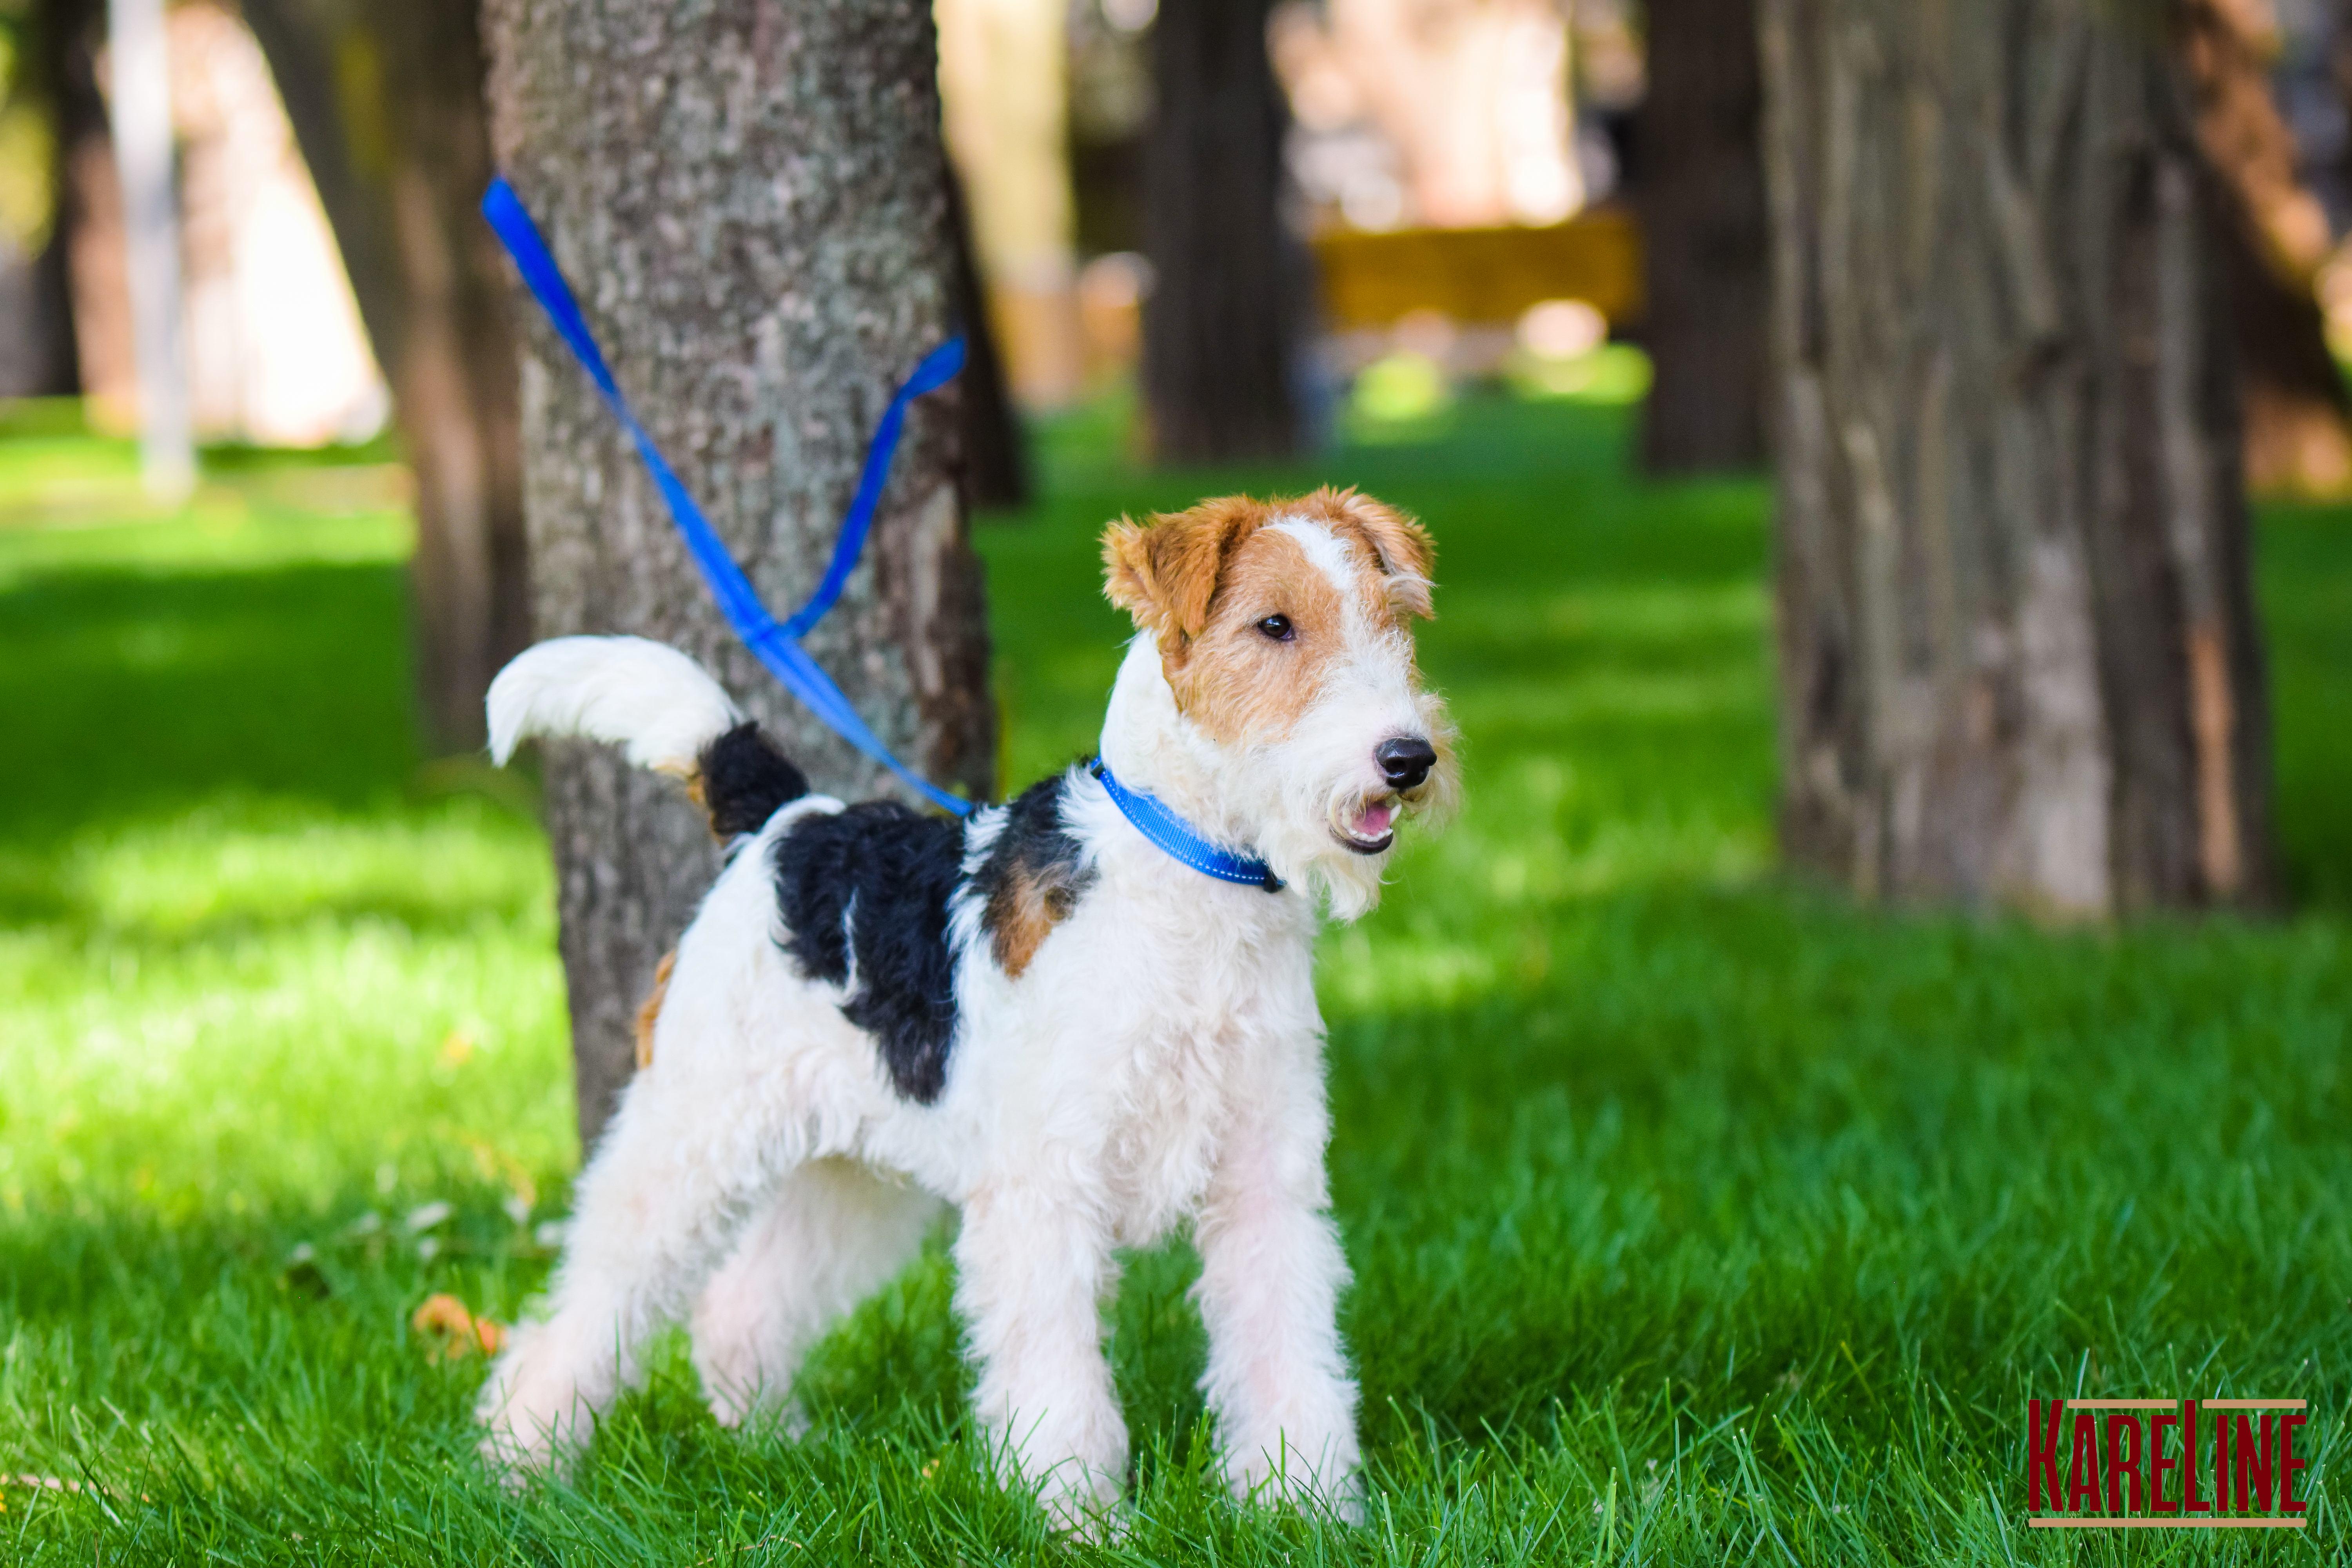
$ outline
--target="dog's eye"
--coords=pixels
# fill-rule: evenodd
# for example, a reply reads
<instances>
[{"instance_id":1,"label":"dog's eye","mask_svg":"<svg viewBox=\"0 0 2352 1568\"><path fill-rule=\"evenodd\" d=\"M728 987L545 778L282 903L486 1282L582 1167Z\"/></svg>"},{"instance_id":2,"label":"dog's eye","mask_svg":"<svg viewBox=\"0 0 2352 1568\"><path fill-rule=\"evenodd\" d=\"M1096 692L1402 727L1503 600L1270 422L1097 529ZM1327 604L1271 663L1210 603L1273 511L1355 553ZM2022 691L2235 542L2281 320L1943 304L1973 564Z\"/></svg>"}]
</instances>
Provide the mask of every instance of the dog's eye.
<instances>
[{"instance_id":1,"label":"dog's eye","mask_svg":"<svg viewBox=\"0 0 2352 1568\"><path fill-rule=\"evenodd\" d=\"M1292 641L1295 635L1292 624L1286 616L1280 615L1274 615L1256 622L1256 629L1270 639L1281 642Z\"/></svg>"}]
</instances>

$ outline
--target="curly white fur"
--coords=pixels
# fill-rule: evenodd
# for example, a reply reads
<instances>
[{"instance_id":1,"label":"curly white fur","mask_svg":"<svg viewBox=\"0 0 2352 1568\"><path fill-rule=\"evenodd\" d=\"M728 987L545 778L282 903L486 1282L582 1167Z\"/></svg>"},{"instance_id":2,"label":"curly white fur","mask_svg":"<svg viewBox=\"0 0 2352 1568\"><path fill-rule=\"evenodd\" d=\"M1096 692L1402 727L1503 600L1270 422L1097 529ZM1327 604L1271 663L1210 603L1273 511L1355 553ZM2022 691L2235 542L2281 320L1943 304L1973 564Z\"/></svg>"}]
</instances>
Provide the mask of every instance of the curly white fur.
<instances>
[{"instance_id":1,"label":"curly white fur","mask_svg":"<svg viewBox=\"0 0 2352 1568\"><path fill-rule=\"evenodd\" d=\"M743 721L740 710L699 664L676 648L641 637L574 636L541 642L512 659L493 681L486 702L492 759L503 766L520 742L528 738L582 737L619 743L632 764L667 772L691 773L702 746Z\"/></svg>"},{"instance_id":2,"label":"curly white fur","mask_svg":"<svg viewBox=\"0 0 2352 1568\"><path fill-rule=\"evenodd\" d=\"M950 908L958 1026L943 1093L925 1105L895 1093L872 1041L839 1013L844 988L808 979L780 945L771 847L810 815L843 809L816 796L787 805L734 854L684 937L655 1028L652 1066L635 1079L578 1184L570 1240L544 1321L519 1331L479 1398L494 1458L541 1466L577 1441L637 1370L640 1347L659 1324L688 1320L711 1408L728 1423L785 1396L801 1354L832 1321L904 1265L944 1202L961 1209L955 1298L978 1368L977 1411L1011 1472L1035 1486L1066 1522L1094 1518L1119 1494L1128 1439L1103 1346L1102 1303L1116 1287L1118 1248L1147 1245L1190 1220L1203 1264L1194 1292L1211 1346L1202 1386L1217 1416L1233 1488L1357 1510L1356 1393L1336 1319L1349 1271L1328 1208L1323 1154L1328 1133L1312 957L1319 905L1349 918L1376 902L1387 856L1352 853L1333 825L1385 791L1372 751L1397 733L1431 736L1446 760L1404 804L1442 812L1454 789L1443 708L1419 687L1406 635L1360 615L1294 731L1236 750L1217 743L1179 712L1151 638L1139 637L1122 661L1101 741L1115 771L1211 833L1257 849L1291 885L1277 895L1204 879L1150 844L1081 768L1066 775L1061 816L1091 879L1017 977L998 966L969 889ZM684 757L735 720L735 708L685 657L635 640L570 638L530 650L501 677L491 700L499 756L523 733L601 734L656 766ZM981 812L965 840L968 871L1005 826L1005 807Z\"/></svg>"}]
</instances>

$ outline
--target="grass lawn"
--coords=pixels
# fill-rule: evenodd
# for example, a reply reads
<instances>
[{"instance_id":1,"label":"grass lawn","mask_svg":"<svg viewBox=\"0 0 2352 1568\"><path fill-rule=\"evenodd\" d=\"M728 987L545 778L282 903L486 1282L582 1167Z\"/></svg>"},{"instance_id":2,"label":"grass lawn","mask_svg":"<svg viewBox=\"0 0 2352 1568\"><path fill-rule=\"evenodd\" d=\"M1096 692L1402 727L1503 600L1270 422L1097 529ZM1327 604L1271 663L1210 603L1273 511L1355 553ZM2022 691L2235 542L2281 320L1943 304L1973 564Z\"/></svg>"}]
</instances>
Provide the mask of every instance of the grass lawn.
<instances>
[{"instance_id":1,"label":"grass lawn","mask_svg":"<svg viewBox=\"0 0 2352 1568\"><path fill-rule=\"evenodd\" d=\"M1440 612L1423 651L1466 730L1469 808L1451 836L1408 849L1385 909L1325 943L1337 1212L1356 1277L1346 1321L1361 1373L1372 1521L1360 1531L1233 1507L1213 1486L1183 1247L1130 1259L1112 1345L1138 1453L1129 1534L1074 1560L1462 1563L2343 1561L2333 1486L2352 1380L2352 512L2271 511L2261 542L2279 723L2280 816L2299 912L2270 924L2152 922L2116 934L1860 912L1775 870L1764 489L1756 482L1647 488L1622 472L1623 411L1494 400L1276 474L1144 475L1076 424L1048 442L1049 499L985 531L1010 780L1020 782L1088 745L1121 629L1097 593L1093 533L1106 516L1236 486L1357 481L1425 515L1440 540ZM177 521L122 521L121 449L37 427L0 444L0 1559L26 1562L1032 1562L1057 1554L1034 1509L992 1488L966 1425L940 1247L824 1347L803 1383L816 1426L804 1441L717 1430L675 1345L569 1481L509 1498L474 1468L467 1411L481 1362L438 1360L408 1318L436 1290L510 1321L544 1280L575 1161L550 875L526 784L415 753L405 698L401 514L385 487L247 457ZM2291 1395L2313 1402L2315 1524L2296 1533L2070 1536L2024 1528L2023 1405L2059 1395Z\"/></svg>"}]
</instances>

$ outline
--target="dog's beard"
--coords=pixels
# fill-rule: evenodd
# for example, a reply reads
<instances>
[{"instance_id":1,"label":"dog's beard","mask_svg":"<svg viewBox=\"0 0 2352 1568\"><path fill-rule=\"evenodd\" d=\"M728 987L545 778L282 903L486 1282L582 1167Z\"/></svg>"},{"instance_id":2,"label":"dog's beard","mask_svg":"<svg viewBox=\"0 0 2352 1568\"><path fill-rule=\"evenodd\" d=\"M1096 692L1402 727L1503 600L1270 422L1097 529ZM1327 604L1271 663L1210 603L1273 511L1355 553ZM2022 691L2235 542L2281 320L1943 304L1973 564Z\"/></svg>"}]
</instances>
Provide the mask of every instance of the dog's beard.
<instances>
[{"instance_id":1,"label":"dog's beard","mask_svg":"<svg viewBox=\"0 0 2352 1568\"><path fill-rule=\"evenodd\" d=\"M1259 851L1284 879L1315 897L1335 919L1351 922L1377 907L1399 832L1409 820L1430 831L1450 818L1459 796L1453 730L1439 698L1417 693L1412 725L1395 722L1402 715L1365 715L1340 705L1310 711L1285 741L1254 748L1238 771L1256 783ZM1390 789L1373 774L1369 758L1379 741L1410 727L1430 737L1440 761L1420 785L1402 793Z\"/></svg>"}]
</instances>

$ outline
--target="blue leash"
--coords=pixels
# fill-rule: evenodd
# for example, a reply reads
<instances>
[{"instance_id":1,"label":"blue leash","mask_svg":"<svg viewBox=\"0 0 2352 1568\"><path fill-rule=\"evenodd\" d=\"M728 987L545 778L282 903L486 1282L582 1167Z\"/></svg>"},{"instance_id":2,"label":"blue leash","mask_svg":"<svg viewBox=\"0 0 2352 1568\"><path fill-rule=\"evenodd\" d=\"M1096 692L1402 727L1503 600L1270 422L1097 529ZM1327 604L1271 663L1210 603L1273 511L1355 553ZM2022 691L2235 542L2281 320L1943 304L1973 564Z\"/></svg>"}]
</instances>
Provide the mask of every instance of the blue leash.
<instances>
[{"instance_id":1,"label":"blue leash","mask_svg":"<svg viewBox=\"0 0 2352 1568\"><path fill-rule=\"evenodd\" d=\"M866 727L839 688L811 658L799 641L835 605L861 555L912 400L951 381L964 367L967 348L961 336L950 339L926 357L894 395L873 436L852 504L826 571L808 603L784 623L777 622L628 405L551 252L518 195L503 177L498 177L484 196L482 211L556 331L586 371L640 455L726 620L747 647L820 721L935 804L956 816L970 816L976 804L948 795L899 763ZM1088 766L1125 817L1153 844L1181 862L1216 879L1278 893L1286 886L1265 861L1231 853L1206 838L1151 794L1126 788L1098 756Z\"/></svg>"},{"instance_id":2,"label":"blue leash","mask_svg":"<svg viewBox=\"0 0 2352 1568\"><path fill-rule=\"evenodd\" d=\"M924 780L895 758L866 725L840 689L807 654L799 640L835 605L863 551L911 401L953 379L965 365L965 342L954 336L925 358L897 393L876 429L852 504L825 573L811 600L786 622L778 623L625 401L560 268L518 195L503 176L494 179L482 202L482 212L555 330L583 365L637 450L728 623L749 648L821 721L936 805L957 816L969 816L976 806Z\"/></svg>"},{"instance_id":3,"label":"blue leash","mask_svg":"<svg viewBox=\"0 0 2352 1568\"><path fill-rule=\"evenodd\" d=\"M1155 795L1144 791L1131 790L1118 781L1102 757L1097 756L1087 764L1091 774L1099 781L1121 813L1150 841L1174 858L1198 871L1223 881L1279 892L1286 886L1265 861L1229 852L1200 834Z\"/></svg>"}]
</instances>

